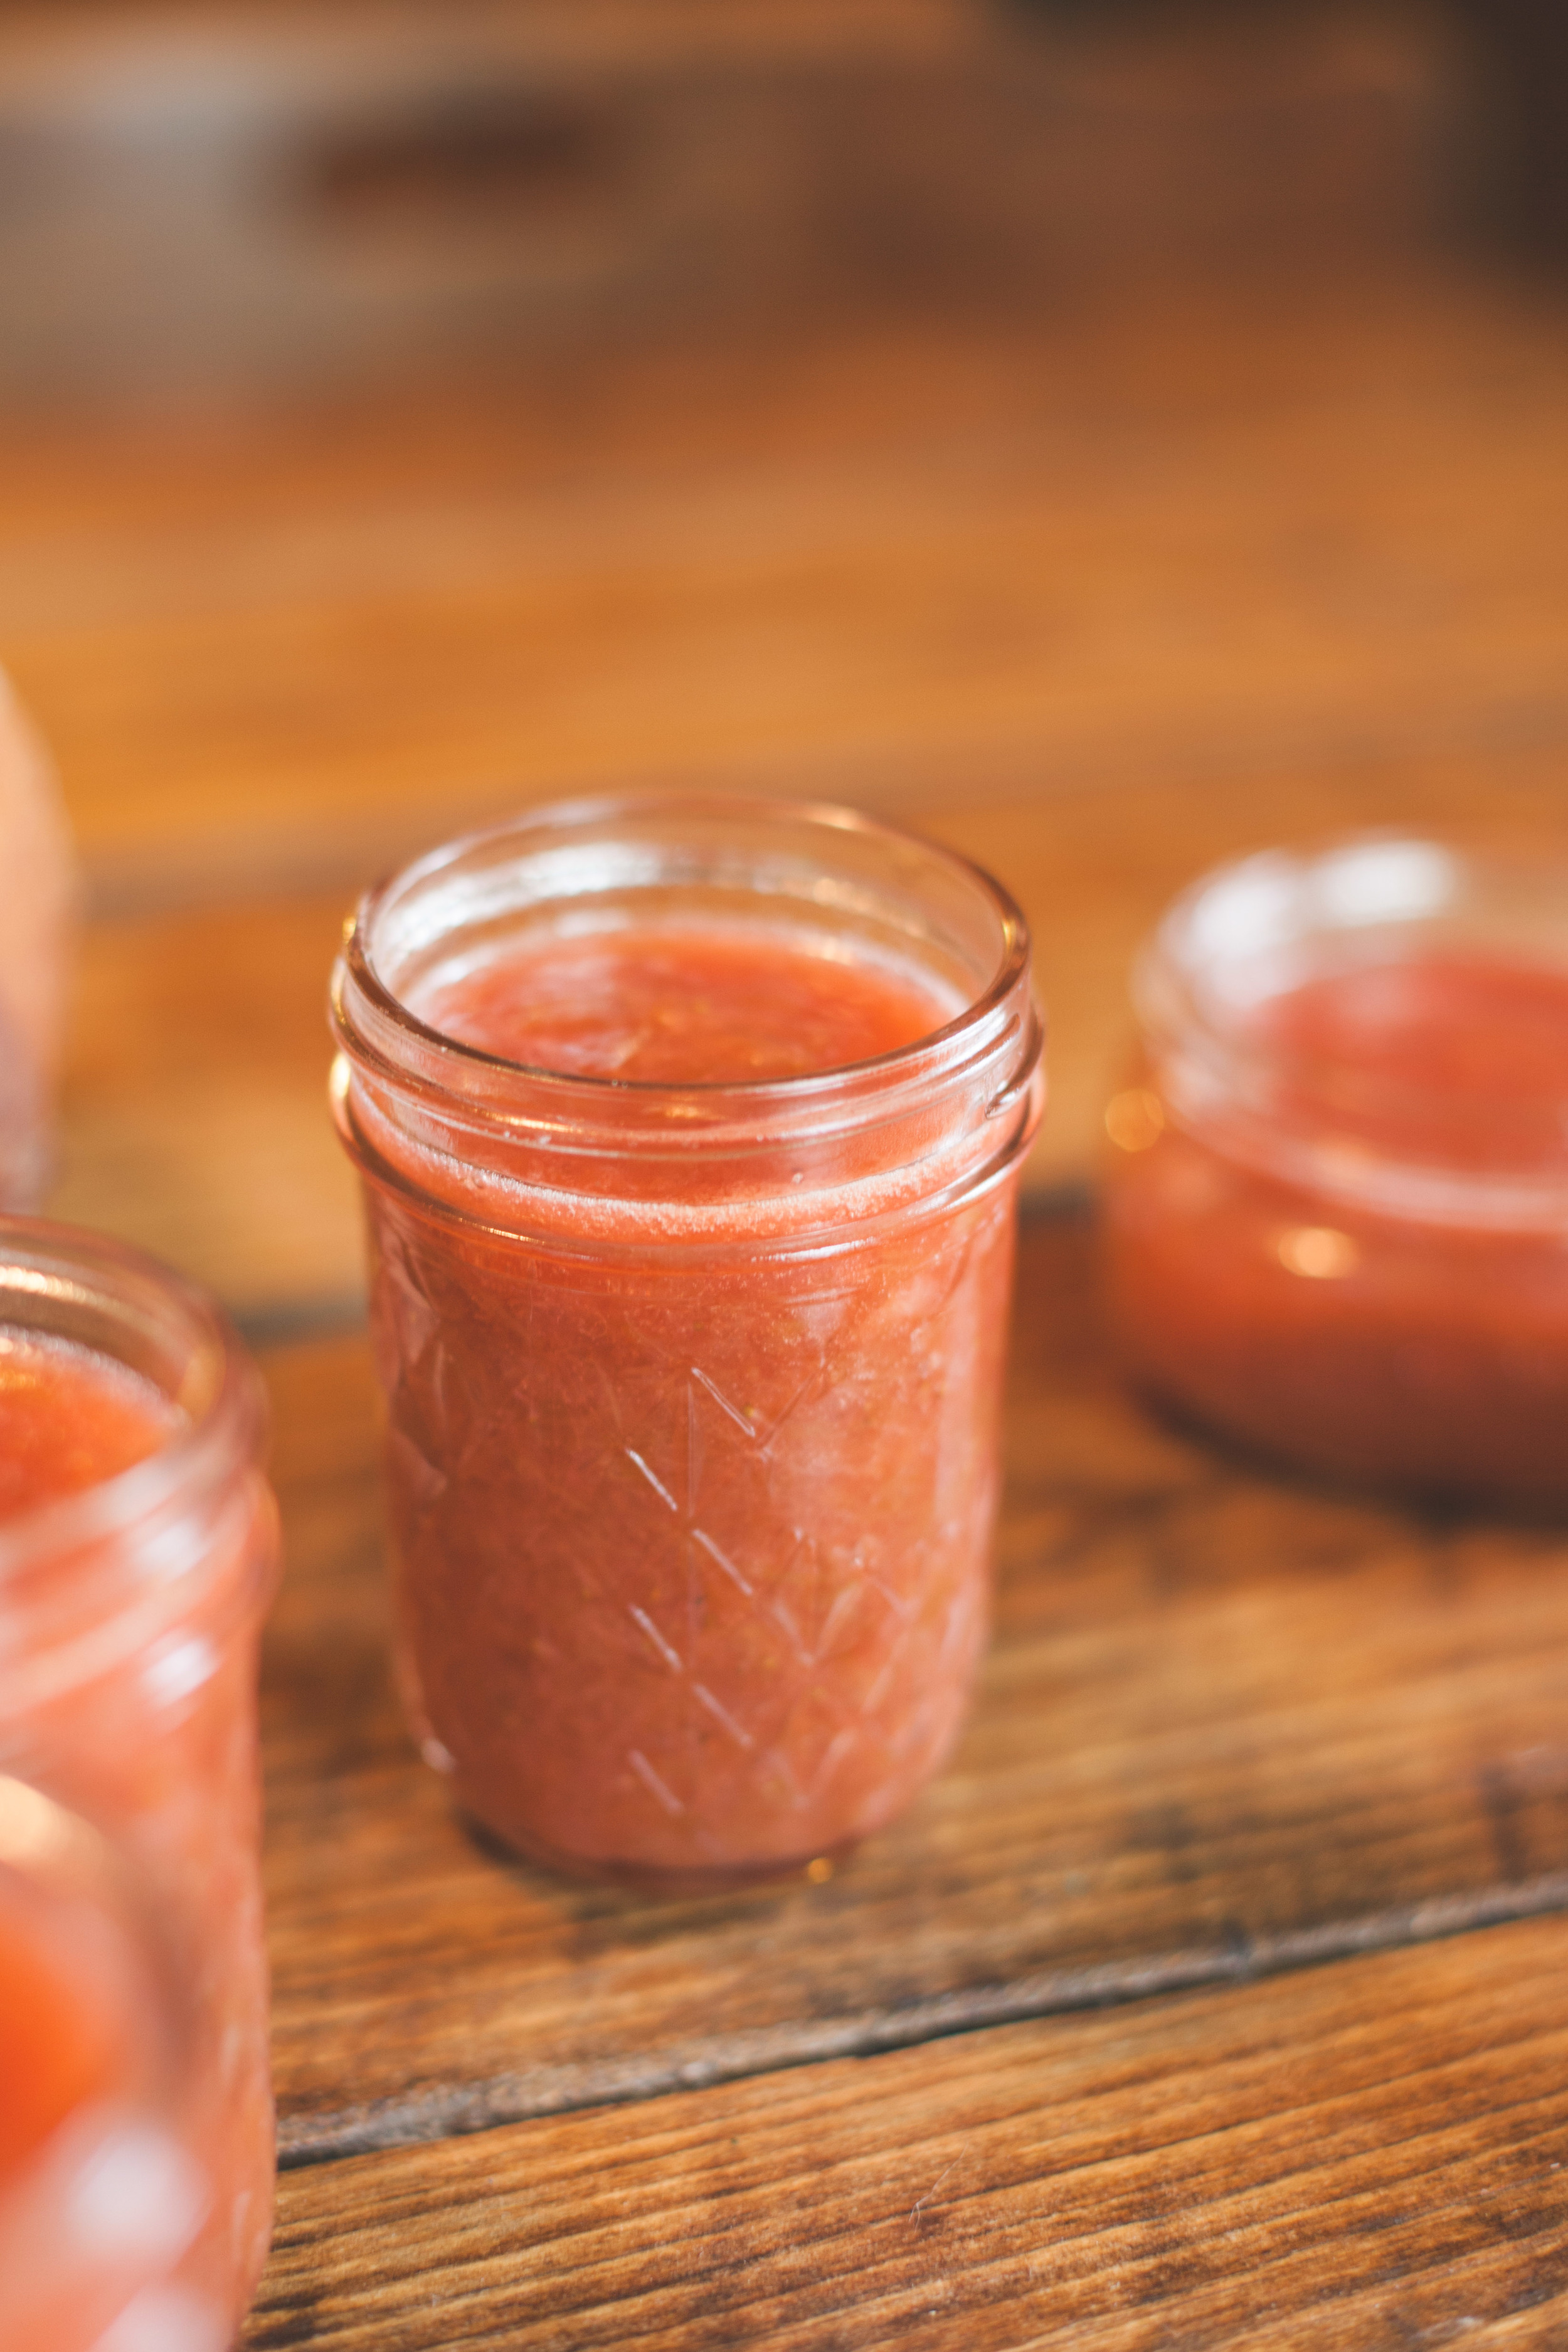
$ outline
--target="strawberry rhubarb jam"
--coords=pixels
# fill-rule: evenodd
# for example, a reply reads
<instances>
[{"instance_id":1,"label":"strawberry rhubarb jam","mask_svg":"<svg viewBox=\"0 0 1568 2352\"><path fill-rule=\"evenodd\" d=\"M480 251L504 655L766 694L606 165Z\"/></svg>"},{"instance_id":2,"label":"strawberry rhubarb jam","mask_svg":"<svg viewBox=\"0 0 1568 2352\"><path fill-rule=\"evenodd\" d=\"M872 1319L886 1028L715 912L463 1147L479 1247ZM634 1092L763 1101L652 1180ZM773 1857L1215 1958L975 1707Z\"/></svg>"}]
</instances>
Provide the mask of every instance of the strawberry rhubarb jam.
<instances>
[{"instance_id":1,"label":"strawberry rhubarb jam","mask_svg":"<svg viewBox=\"0 0 1568 2352\"><path fill-rule=\"evenodd\" d=\"M0 2081L23 2083L10 2160L29 2181L45 2143L74 2146L93 2180L157 2179L163 2160L192 2181L186 2225L161 2235L154 2216L131 2225L132 2190L116 2205L126 2241L92 2291L162 2296L137 2309L159 2343L218 2352L232 2340L263 2263L272 2214L273 2138L259 1891L255 1679L257 1634L276 1560L274 1513L256 1465L262 1421L257 1378L206 1302L161 1268L98 1238L29 1220L0 1218L0 1864L19 1789L83 1819L168 1949L167 2000L180 2054L178 2156L157 2156L123 2063L128 2048L144 2063L153 2042L144 2005L124 2017L130 1978L108 1966L108 1930L85 1924L50 1981L48 1938L26 1940L37 1906L0 1902L0 1983L34 1989L9 2017L17 2048L0 2053ZM25 2227L0 2188L0 2208L30 2246L28 2277L42 2298L95 2276L70 2217L99 2208L68 2193L58 2171L42 2175ZM115 2158L91 2157L88 2124L71 2139L76 2109L98 2113ZM62 2321L36 2338L51 2352L76 2341ZM3 2340L31 2345L19 2318Z\"/></svg>"},{"instance_id":2,"label":"strawberry rhubarb jam","mask_svg":"<svg viewBox=\"0 0 1568 2352\"><path fill-rule=\"evenodd\" d=\"M791 1869L879 1828L918 1792L956 1738L984 1638L1016 1173L1038 1110L1038 1049L1022 919L996 887L954 858L843 813L733 803L648 801L546 811L433 855L364 903L335 980L338 1119L365 1180L376 1349L385 1392L403 1677L420 1740L469 1811L518 1851L557 1868L661 1884L704 1884Z\"/></svg>"},{"instance_id":3,"label":"strawberry rhubarb jam","mask_svg":"<svg viewBox=\"0 0 1568 2352\"><path fill-rule=\"evenodd\" d=\"M856 961L782 933L646 928L540 943L510 952L437 992L421 1008L424 1019L450 1037L501 1058L561 1073L676 1087L751 1083L816 1075L891 1053L942 1025L952 1006L910 973Z\"/></svg>"},{"instance_id":4,"label":"strawberry rhubarb jam","mask_svg":"<svg viewBox=\"0 0 1568 2352\"><path fill-rule=\"evenodd\" d=\"M1548 1506L1568 1501L1568 900L1560 874L1467 857L1435 844L1369 840L1308 860L1261 858L1212 878L1173 909L1138 974L1148 1068L1107 1114L1114 1150L1108 1208L1112 1308L1128 1363L1145 1385L1187 1412L1278 1456L1332 1474L1443 1496Z\"/></svg>"}]
</instances>

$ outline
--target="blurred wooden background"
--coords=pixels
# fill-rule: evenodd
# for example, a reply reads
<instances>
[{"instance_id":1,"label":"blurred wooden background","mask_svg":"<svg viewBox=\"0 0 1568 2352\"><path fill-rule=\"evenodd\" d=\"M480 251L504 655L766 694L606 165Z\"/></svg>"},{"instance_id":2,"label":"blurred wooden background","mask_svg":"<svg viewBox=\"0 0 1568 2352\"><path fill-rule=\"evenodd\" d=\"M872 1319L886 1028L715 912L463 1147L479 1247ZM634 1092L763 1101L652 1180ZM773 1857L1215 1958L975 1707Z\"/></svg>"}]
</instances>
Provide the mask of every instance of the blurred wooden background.
<instances>
[{"instance_id":1,"label":"blurred wooden background","mask_svg":"<svg viewBox=\"0 0 1568 2352\"><path fill-rule=\"evenodd\" d=\"M1430 251L1463 212L1483 114L1475 42L1441 10L1330 1L1218 11L996 0L56 0L0 9L0 278L7 292L0 397L82 397L310 383L595 341L604 344L915 302L1038 310L1218 271L1320 272Z\"/></svg>"}]
</instances>

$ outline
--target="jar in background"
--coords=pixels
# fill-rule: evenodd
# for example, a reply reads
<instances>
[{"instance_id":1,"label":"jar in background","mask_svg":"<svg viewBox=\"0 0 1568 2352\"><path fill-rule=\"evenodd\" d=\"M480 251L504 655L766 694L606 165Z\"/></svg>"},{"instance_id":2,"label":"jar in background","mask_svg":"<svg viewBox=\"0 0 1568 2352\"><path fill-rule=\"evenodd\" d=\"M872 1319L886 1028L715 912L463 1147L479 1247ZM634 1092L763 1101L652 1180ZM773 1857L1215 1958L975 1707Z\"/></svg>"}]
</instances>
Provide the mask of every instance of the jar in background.
<instances>
[{"instance_id":1,"label":"jar in background","mask_svg":"<svg viewBox=\"0 0 1568 2352\"><path fill-rule=\"evenodd\" d=\"M270 2231L275 2162L261 1900L256 1690L258 1637L278 1559L274 1504L258 1465L265 1419L258 1379L220 1318L201 1294L134 1252L65 1227L0 1218L0 1337L12 1346L68 1341L107 1368L124 1366L169 1402L169 1435L130 1469L0 1518L0 1772L89 1822L163 1942L179 2034L181 2145L202 2182L203 2215L162 2282L194 2347L231 2340L259 2277Z\"/></svg>"},{"instance_id":2,"label":"jar in background","mask_svg":"<svg viewBox=\"0 0 1568 2352\"><path fill-rule=\"evenodd\" d=\"M1267 853L1205 877L1173 905L1134 969L1144 1069L1109 1107L1108 1261L1113 1321L1126 1365L1152 1393L1218 1430L1308 1469L1438 1497L1555 1507L1568 1499L1568 866L1539 858L1480 855L1430 840L1364 836L1312 854Z\"/></svg>"},{"instance_id":3,"label":"jar in background","mask_svg":"<svg viewBox=\"0 0 1568 2352\"><path fill-rule=\"evenodd\" d=\"M647 798L549 808L432 853L363 901L334 978L336 1115L365 1186L374 1340L389 1407L388 1463L404 1688L426 1758L452 1776L458 1801L514 1849L550 1866L658 1885L702 1885L794 1869L881 1827L938 1769L957 1738L985 1633L1016 1184L1041 1097L1024 921L998 887L959 858L846 811L722 800ZM615 934L689 942L721 932L732 944L895 973L931 1008L916 1041L853 1065L747 1083L637 1083L528 1066L457 1041L421 1011L525 945Z\"/></svg>"}]
</instances>

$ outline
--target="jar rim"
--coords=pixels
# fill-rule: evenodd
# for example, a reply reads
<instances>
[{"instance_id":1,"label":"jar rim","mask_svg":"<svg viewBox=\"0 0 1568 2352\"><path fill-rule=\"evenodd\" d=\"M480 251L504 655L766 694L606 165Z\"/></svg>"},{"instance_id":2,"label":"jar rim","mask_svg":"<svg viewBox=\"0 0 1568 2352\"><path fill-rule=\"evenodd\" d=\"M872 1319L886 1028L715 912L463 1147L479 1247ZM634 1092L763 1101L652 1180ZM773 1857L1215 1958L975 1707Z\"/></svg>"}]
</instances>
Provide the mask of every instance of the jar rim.
<instances>
[{"instance_id":1,"label":"jar rim","mask_svg":"<svg viewBox=\"0 0 1568 2352\"><path fill-rule=\"evenodd\" d=\"M842 803L707 792L606 793L541 803L442 843L377 883L363 895L346 930L332 990L333 1024L342 1043L352 1034L343 1002L345 980L352 982L381 1021L447 1068L498 1079L514 1076L532 1087L559 1090L562 1103L642 1105L651 1108L685 1099L746 1111L830 1095L851 1080L896 1076L966 1040L1003 1005L1030 968L1030 934L1026 919L1012 896L985 869L958 851ZM988 983L947 1021L904 1045L862 1060L821 1069L744 1081L630 1079L520 1062L468 1043L422 1020L377 971L370 940L374 922L395 898L485 846L573 825L645 818L654 814L812 825L903 850L913 848L971 884L995 919L1004 945Z\"/></svg>"},{"instance_id":2,"label":"jar rim","mask_svg":"<svg viewBox=\"0 0 1568 2352\"><path fill-rule=\"evenodd\" d=\"M162 1317L187 1360L174 1401L184 1417L169 1440L128 1467L85 1488L33 1504L0 1520L0 1600L43 1562L98 1553L107 1542L156 1522L190 1496L206 1494L259 1456L268 1416L259 1377L226 1314L200 1286L135 1246L86 1229L39 1218L3 1213L0 1217L0 1324L14 1322L13 1301L53 1303L58 1314L31 1313L23 1327L45 1339L70 1339L123 1363L131 1361L109 1336L118 1326L153 1347L154 1319ZM84 1339L81 1326L89 1321L102 1337Z\"/></svg>"}]
</instances>

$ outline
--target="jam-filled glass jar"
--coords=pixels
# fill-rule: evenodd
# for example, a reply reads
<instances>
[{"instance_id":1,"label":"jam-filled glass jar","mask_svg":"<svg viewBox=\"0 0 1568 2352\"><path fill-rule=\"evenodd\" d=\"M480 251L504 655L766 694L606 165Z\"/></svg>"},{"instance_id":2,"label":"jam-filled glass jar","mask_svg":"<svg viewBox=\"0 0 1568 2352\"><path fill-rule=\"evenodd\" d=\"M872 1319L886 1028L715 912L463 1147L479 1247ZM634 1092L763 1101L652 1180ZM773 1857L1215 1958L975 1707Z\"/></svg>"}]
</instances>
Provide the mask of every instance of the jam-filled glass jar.
<instances>
[{"instance_id":1,"label":"jam-filled glass jar","mask_svg":"<svg viewBox=\"0 0 1568 2352\"><path fill-rule=\"evenodd\" d=\"M1568 866L1547 858L1477 853L1435 840L1373 835L1309 853L1267 852L1204 877L1172 906L1134 969L1143 1067L1109 1106L1108 1258L1112 1316L1126 1364L1147 1390L1214 1428L1310 1470L1434 1496L1556 1508L1568 1499Z\"/></svg>"},{"instance_id":2,"label":"jam-filled glass jar","mask_svg":"<svg viewBox=\"0 0 1568 2352\"><path fill-rule=\"evenodd\" d=\"M110 2294L118 2278L169 2347L227 2346L250 2299L265 2257L272 2216L274 2147L260 1883L256 1684L258 1633L277 1567L276 1511L258 1464L265 1421L258 1377L213 1306L174 1275L110 1241L25 1218L0 1219L0 1958L65 2025L100 2051L102 2099L179 2116L163 2221L131 2231L91 2163L97 2205L66 2195L60 2214L98 2216L123 2256L160 2257L155 2276L97 2271L98 2242L48 2243L28 2224L33 2255L58 2255L59 2278L39 2272L37 2294ZM94 1927L80 1885L48 1895L76 1906L71 1935L50 1927L46 1897L21 1884L28 1855L68 1854L67 1814L98 1844L108 1895ZM134 1932L109 1916L122 1896L159 1943L156 1989L133 1955ZM172 2074L153 2084L153 2000L170 2021ZM135 2204L134 2164L118 2159L109 2171ZM50 1991L51 1949L67 1969Z\"/></svg>"},{"instance_id":3,"label":"jam-filled glass jar","mask_svg":"<svg viewBox=\"0 0 1568 2352\"><path fill-rule=\"evenodd\" d=\"M365 1183L375 1348L389 1405L388 1460L403 1683L426 1757L452 1777L459 1803L518 1852L559 1869L659 1885L717 1884L801 1866L886 1823L939 1768L956 1738L984 1638L1016 1183L1041 1097L1026 926L1005 893L962 859L843 809L651 796L549 808L433 852L363 901L334 978L337 1119Z\"/></svg>"}]
</instances>

